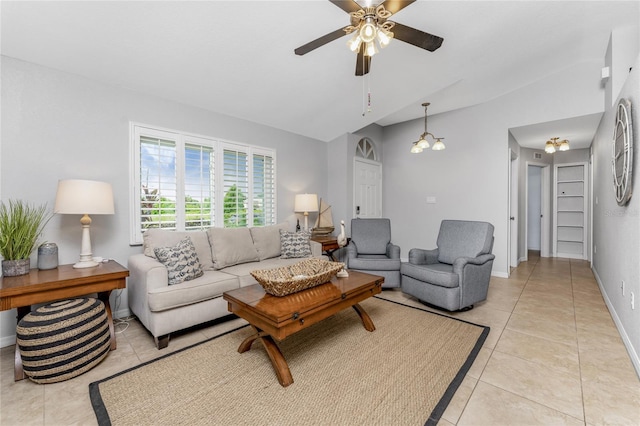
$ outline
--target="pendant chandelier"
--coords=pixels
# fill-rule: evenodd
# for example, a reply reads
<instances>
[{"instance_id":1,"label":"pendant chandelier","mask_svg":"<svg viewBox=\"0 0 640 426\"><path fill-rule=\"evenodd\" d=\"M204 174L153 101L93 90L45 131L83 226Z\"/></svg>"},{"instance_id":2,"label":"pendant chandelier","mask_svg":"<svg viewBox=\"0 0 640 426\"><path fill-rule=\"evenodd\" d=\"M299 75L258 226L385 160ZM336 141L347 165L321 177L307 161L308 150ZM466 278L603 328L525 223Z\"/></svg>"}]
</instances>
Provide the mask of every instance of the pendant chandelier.
<instances>
[{"instance_id":1,"label":"pendant chandelier","mask_svg":"<svg viewBox=\"0 0 640 426\"><path fill-rule=\"evenodd\" d=\"M431 146L427 140L427 136L431 136L432 139L435 140L432 149L437 151L442 150L446 148L442 141L443 137L436 137L431 133L427 132L427 109L430 104L429 102L421 104L425 107L424 126L424 132L420 136L419 140L413 143L410 152L413 153L421 153L425 149L427 149Z\"/></svg>"},{"instance_id":2,"label":"pendant chandelier","mask_svg":"<svg viewBox=\"0 0 640 426\"><path fill-rule=\"evenodd\" d=\"M557 151L555 150L561 151L565 151L570 150L569 141L565 139L559 142L559 137L554 137L546 142L545 147L545 152L551 154Z\"/></svg>"}]
</instances>

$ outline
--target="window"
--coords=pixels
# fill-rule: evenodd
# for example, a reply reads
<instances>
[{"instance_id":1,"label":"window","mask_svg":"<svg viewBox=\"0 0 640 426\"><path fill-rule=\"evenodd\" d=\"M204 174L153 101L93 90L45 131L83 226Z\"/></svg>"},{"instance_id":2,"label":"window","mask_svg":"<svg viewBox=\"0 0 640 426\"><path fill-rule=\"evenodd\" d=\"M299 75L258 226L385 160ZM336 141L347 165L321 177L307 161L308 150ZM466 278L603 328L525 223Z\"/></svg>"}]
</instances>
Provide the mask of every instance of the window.
<instances>
[{"instance_id":1,"label":"window","mask_svg":"<svg viewBox=\"0 0 640 426\"><path fill-rule=\"evenodd\" d=\"M376 157L375 148L372 142L367 138L363 138L359 140L356 149L356 156L374 161L376 161Z\"/></svg>"},{"instance_id":2,"label":"window","mask_svg":"<svg viewBox=\"0 0 640 426\"><path fill-rule=\"evenodd\" d=\"M148 228L160 228L182 230L192 230L205 229L212 226L229 227L263 226L276 223L275 150L237 144L150 127L131 123L132 181L132 211L131 244L142 244L142 234Z\"/></svg>"}]
</instances>

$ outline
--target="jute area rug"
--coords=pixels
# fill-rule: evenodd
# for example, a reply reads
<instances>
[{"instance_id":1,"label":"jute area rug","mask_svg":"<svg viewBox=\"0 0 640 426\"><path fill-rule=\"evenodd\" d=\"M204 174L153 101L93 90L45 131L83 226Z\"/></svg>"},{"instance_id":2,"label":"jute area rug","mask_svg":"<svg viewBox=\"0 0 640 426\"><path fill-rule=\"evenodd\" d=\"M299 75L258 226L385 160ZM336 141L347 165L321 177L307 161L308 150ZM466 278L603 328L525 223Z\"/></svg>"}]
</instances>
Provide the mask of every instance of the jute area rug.
<instances>
[{"instance_id":1,"label":"jute area rug","mask_svg":"<svg viewBox=\"0 0 640 426\"><path fill-rule=\"evenodd\" d=\"M435 425L470 367L488 334L489 328L461 321L382 299L371 298L361 304L373 320L377 330L368 333L353 309L347 309L284 340L279 345L290 367L294 383L286 388L280 386L262 344L256 341L250 351L240 354L236 349L251 332L246 326L91 384L90 395L98 421L102 425L218 424L223 425Z\"/></svg>"}]
</instances>

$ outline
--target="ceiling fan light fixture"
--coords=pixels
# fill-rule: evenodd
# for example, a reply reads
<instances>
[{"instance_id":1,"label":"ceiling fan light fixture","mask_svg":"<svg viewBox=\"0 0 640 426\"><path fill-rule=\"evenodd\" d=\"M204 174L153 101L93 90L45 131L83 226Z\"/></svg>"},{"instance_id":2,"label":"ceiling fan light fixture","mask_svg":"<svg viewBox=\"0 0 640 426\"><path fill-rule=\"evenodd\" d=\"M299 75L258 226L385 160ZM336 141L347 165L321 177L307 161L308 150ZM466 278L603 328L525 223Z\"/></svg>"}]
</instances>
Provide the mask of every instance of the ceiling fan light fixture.
<instances>
[{"instance_id":1,"label":"ceiling fan light fixture","mask_svg":"<svg viewBox=\"0 0 640 426\"><path fill-rule=\"evenodd\" d=\"M378 42L379 42L381 48L384 48L389 45L390 42L393 37L393 33L392 33L381 28L380 28L377 33Z\"/></svg>"},{"instance_id":2,"label":"ceiling fan light fixture","mask_svg":"<svg viewBox=\"0 0 640 426\"><path fill-rule=\"evenodd\" d=\"M374 42L372 41L368 42L367 41L366 46L365 55L371 57L378 53L378 50Z\"/></svg>"},{"instance_id":3,"label":"ceiling fan light fixture","mask_svg":"<svg viewBox=\"0 0 640 426\"><path fill-rule=\"evenodd\" d=\"M362 24L360 29L359 34L363 42L367 43L372 41L376 38L377 32L377 25L373 17L370 16L365 18Z\"/></svg>"},{"instance_id":4,"label":"ceiling fan light fixture","mask_svg":"<svg viewBox=\"0 0 640 426\"><path fill-rule=\"evenodd\" d=\"M355 53L359 52L361 44L362 44L362 40L358 32L355 32L354 36L347 42L347 46L349 47L351 51Z\"/></svg>"}]
</instances>

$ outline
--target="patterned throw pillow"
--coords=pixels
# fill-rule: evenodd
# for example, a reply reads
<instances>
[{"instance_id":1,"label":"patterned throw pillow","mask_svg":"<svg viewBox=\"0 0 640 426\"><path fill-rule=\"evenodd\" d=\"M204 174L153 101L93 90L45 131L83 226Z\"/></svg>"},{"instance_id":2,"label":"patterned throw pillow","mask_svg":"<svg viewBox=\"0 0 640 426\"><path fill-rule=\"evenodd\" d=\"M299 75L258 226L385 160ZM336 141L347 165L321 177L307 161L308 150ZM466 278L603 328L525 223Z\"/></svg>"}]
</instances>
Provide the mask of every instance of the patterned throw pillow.
<instances>
[{"instance_id":1,"label":"patterned throw pillow","mask_svg":"<svg viewBox=\"0 0 640 426\"><path fill-rule=\"evenodd\" d=\"M310 244L309 242L310 236L310 232L291 232L280 229L281 245L281 258L296 258L311 257L312 255Z\"/></svg>"},{"instance_id":2,"label":"patterned throw pillow","mask_svg":"<svg viewBox=\"0 0 640 426\"><path fill-rule=\"evenodd\" d=\"M178 284L202 276L203 272L191 238L187 236L180 241L175 247L157 247L153 250L157 258L168 270L168 285Z\"/></svg>"}]
</instances>

